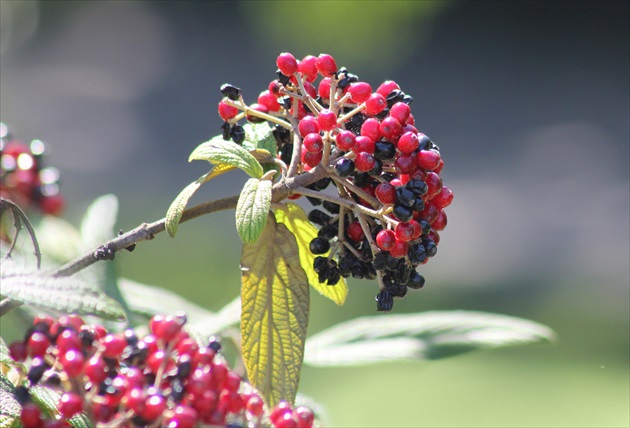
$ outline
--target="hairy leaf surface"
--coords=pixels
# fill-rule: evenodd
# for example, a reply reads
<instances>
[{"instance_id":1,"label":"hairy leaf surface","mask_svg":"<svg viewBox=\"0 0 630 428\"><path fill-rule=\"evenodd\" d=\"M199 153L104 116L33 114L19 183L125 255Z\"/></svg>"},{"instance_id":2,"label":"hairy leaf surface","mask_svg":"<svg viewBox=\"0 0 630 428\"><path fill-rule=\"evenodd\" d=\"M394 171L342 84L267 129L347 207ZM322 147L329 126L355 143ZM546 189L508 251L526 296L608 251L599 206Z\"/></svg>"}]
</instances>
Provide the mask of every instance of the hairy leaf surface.
<instances>
[{"instance_id":1,"label":"hairy leaf surface","mask_svg":"<svg viewBox=\"0 0 630 428\"><path fill-rule=\"evenodd\" d=\"M201 185L209 180L215 168L214 169L200 177L195 181L186 186L178 195L171 204L167 212L165 220L165 227L168 234L172 237L174 237L177 231L181 218L189 200L199 188Z\"/></svg>"},{"instance_id":2,"label":"hairy leaf surface","mask_svg":"<svg viewBox=\"0 0 630 428\"><path fill-rule=\"evenodd\" d=\"M266 223L271 203L272 189L272 182L269 180L259 180L255 178L251 178L246 182L242 191L239 197L235 213L236 219L236 227L239 235L244 243L252 243L256 242L263 231Z\"/></svg>"},{"instance_id":3,"label":"hairy leaf surface","mask_svg":"<svg viewBox=\"0 0 630 428\"><path fill-rule=\"evenodd\" d=\"M260 390L269 405L273 406L282 400L294 401L297 390L302 362L308 321L309 299L308 281L299 261L296 241L291 232L282 224L278 224L271 213L260 238L255 244L244 244L241 259L242 280L241 301L242 299L241 324L243 357L249 379L253 386Z\"/></svg>"},{"instance_id":4,"label":"hairy leaf surface","mask_svg":"<svg viewBox=\"0 0 630 428\"><path fill-rule=\"evenodd\" d=\"M7 428L18 425L21 411L21 406L15 397L15 387L11 381L0 371L0 428Z\"/></svg>"},{"instance_id":5,"label":"hairy leaf surface","mask_svg":"<svg viewBox=\"0 0 630 428\"><path fill-rule=\"evenodd\" d=\"M310 285L314 288L321 294L330 299L339 305L343 305L348 293L348 289L344 278L341 278L339 282L334 286L329 286L324 283L319 282L317 273L313 270L313 263L316 255L312 254L309 248L310 241L316 237L318 230L311 224L302 208L298 205L294 203L288 203L281 208L274 209L275 216L278 222L283 224L294 234L298 247L300 263L306 274ZM327 257L329 252L321 256Z\"/></svg>"},{"instance_id":6,"label":"hairy leaf surface","mask_svg":"<svg viewBox=\"0 0 630 428\"><path fill-rule=\"evenodd\" d=\"M226 164L241 169L253 178L260 178L263 174L263 169L261 165L249 151L233 142L223 140L221 136L217 136L199 146L190 154L189 161L196 160L205 160L213 164Z\"/></svg>"},{"instance_id":7,"label":"hairy leaf surface","mask_svg":"<svg viewBox=\"0 0 630 428\"><path fill-rule=\"evenodd\" d=\"M336 325L309 338L306 348L305 363L315 366L336 366L365 364L401 360L435 360L476 350L550 342L554 337L553 331L545 326L528 320L497 314L469 311L431 311L426 313L362 317Z\"/></svg>"},{"instance_id":8,"label":"hairy leaf surface","mask_svg":"<svg viewBox=\"0 0 630 428\"><path fill-rule=\"evenodd\" d=\"M61 396L59 392L43 386L37 385L29 389L33 400L44 412L48 417L52 418L59 414L57 410L57 405ZM93 426L89 419L82 413L72 417L68 421L73 428L92 428Z\"/></svg>"}]
</instances>

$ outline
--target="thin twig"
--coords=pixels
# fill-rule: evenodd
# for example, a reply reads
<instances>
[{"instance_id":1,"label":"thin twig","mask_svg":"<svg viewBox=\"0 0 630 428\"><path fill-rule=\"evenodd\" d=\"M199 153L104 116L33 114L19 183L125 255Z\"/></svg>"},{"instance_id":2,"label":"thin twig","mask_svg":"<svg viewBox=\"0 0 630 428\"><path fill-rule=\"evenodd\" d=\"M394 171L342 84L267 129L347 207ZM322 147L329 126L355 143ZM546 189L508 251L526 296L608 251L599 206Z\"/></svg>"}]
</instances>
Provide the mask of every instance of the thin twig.
<instances>
[{"instance_id":1,"label":"thin twig","mask_svg":"<svg viewBox=\"0 0 630 428\"><path fill-rule=\"evenodd\" d=\"M22 209L16 204L10 200L4 198L0 198L0 206L3 212L7 209L10 210L14 218L14 224L16 228L16 233L12 244L6 256L7 259L10 255L15 245L15 242L21 228L21 222L26 227L32 242L34 248L34 252L37 262L37 268L41 268L41 253L35 232L30 221Z\"/></svg>"}]
</instances>

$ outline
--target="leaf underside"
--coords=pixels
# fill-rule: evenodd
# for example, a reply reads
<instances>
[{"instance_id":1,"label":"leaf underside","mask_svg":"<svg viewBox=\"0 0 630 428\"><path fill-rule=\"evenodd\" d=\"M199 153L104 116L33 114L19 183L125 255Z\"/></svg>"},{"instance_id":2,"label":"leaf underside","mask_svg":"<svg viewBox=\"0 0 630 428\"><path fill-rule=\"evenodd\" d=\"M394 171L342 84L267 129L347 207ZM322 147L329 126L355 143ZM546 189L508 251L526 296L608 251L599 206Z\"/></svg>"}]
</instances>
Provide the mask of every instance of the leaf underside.
<instances>
[{"instance_id":1,"label":"leaf underside","mask_svg":"<svg viewBox=\"0 0 630 428\"><path fill-rule=\"evenodd\" d=\"M272 407L282 400L293 402L296 395L304 352L304 345L308 323L309 295L308 282L297 256L297 245L292 233L283 225L276 222L274 216L270 214L260 239L255 244L244 244L241 257L242 283L241 295L242 303L241 318L242 352L249 380L263 395L268 405Z\"/></svg>"},{"instance_id":2,"label":"leaf underside","mask_svg":"<svg viewBox=\"0 0 630 428\"><path fill-rule=\"evenodd\" d=\"M251 177L245 184L239 197L235 213L237 231L243 242L248 243L253 243L257 241L265 226L271 203L272 189L272 183L268 180L259 180Z\"/></svg>"},{"instance_id":3,"label":"leaf underside","mask_svg":"<svg viewBox=\"0 0 630 428\"><path fill-rule=\"evenodd\" d=\"M216 165L221 164L226 164L241 169L253 178L260 178L263 174L263 169L261 165L249 151L233 142L223 140L221 136L217 136L199 146L190 154L189 161L196 160L204 160Z\"/></svg>"}]
</instances>

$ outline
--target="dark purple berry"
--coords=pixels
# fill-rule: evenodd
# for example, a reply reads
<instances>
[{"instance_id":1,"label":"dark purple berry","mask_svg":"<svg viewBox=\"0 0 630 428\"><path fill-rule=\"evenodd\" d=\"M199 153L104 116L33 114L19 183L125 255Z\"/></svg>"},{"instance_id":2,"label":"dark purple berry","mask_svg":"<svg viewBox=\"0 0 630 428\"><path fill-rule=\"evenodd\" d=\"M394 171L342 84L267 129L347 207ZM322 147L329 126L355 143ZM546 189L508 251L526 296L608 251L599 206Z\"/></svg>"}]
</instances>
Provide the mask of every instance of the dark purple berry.
<instances>
[{"instance_id":1,"label":"dark purple berry","mask_svg":"<svg viewBox=\"0 0 630 428\"><path fill-rule=\"evenodd\" d=\"M406 207L413 207L416 201L416 197L412 191L404 187L398 187L396 190L396 194L397 204L403 205Z\"/></svg>"},{"instance_id":2,"label":"dark purple berry","mask_svg":"<svg viewBox=\"0 0 630 428\"><path fill-rule=\"evenodd\" d=\"M220 89L222 94L229 99L234 101L238 100L238 99L241 94L241 89L233 85L227 83L222 85Z\"/></svg>"},{"instance_id":3,"label":"dark purple berry","mask_svg":"<svg viewBox=\"0 0 630 428\"><path fill-rule=\"evenodd\" d=\"M243 127L239 125L235 125L230 131L230 135L233 141L237 144L242 144L242 143L245 139L245 131Z\"/></svg>"},{"instance_id":4,"label":"dark purple berry","mask_svg":"<svg viewBox=\"0 0 630 428\"><path fill-rule=\"evenodd\" d=\"M377 304L377 311L382 312L388 312L392 310L393 306L393 296L386 290L382 290L377 294L375 299Z\"/></svg>"},{"instance_id":5,"label":"dark purple berry","mask_svg":"<svg viewBox=\"0 0 630 428\"><path fill-rule=\"evenodd\" d=\"M312 254L324 254L330 250L330 245L329 241L323 238L317 237L312 240L309 245L309 248Z\"/></svg>"},{"instance_id":6,"label":"dark purple berry","mask_svg":"<svg viewBox=\"0 0 630 428\"><path fill-rule=\"evenodd\" d=\"M413 210L409 207L405 206L401 204L395 204L393 208L393 213L396 218L400 221L405 222L407 222L413 218Z\"/></svg>"},{"instance_id":7,"label":"dark purple berry","mask_svg":"<svg viewBox=\"0 0 630 428\"><path fill-rule=\"evenodd\" d=\"M421 274L414 270L411 274L408 283L407 282L407 287L413 289L419 289L423 287L425 283L425 279Z\"/></svg>"},{"instance_id":8,"label":"dark purple berry","mask_svg":"<svg viewBox=\"0 0 630 428\"><path fill-rule=\"evenodd\" d=\"M329 215L318 209L313 209L308 215L308 219L313 223L323 226L327 225L330 222L331 218Z\"/></svg>"},{"instance_id":9,"label":"dark purple berry","mask_svg":"<svg viewBox=\"0 0 630 428\"><path fill-rule=\"evenodd\" d=\"M335 166L335 170L340 177L346 177L352 174L355 170L355 165L354 161L346 158L341 158L337 160Z\"/></svg>"}]
</instances>

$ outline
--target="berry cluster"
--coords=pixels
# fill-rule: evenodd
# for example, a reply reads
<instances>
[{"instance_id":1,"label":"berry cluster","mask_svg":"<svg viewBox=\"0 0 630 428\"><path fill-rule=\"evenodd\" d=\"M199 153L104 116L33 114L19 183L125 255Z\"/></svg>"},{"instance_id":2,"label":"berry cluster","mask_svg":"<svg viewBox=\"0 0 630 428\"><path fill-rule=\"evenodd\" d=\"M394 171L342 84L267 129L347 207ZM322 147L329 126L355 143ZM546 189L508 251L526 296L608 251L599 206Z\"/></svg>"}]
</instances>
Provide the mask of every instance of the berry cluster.
<instances>
[{"instance_id":1,"label":"berry cluster","mask_svg":"<svg viewBox=\"0 0 630 428\"><path fill-rule=\"evenodd\" d=\"M96 426L109 427L145 427L192 428L203 425L236 427L243 426L273 426L279 428L312 428L314 419L313 411L305 407L292 408L284 401L268 412L260 395L236 373L230 369L220 353L221 343L212 337L206 346L201 346L183 330L186 319L184 315L170 316L154 315L149 324L149 334L140 339L132 329L119 334L108 333L102 325L87 325L81 317L74 315L63 316L56 320L46 315L35 317L33 325L27 332L23 341L14 342L9 347L9 355L14 361L23 363L18 388L18 400L22 402L21 423L25 428L56 427L69 427L68 419L82 413ZM36 403L31 390L36 384L55 390L60 394L56 419L48 419Z\"/></svg>"},{"instance_id":2,"label":"berry cluster","mask_svg":"<svg viewBox=\"0 0 630 428\"><path fill-rule=\"evenodd\" d=\"M320 227L318 236L310 244L311 253L318 255L313 265L321 281L333 286L343 277L378 279L377 311L388 311L392 309L394 297L404 297L409 288L418 289L424 285L424 278L415 270L436 254L441 232L446 226L447 218L444 210L453 200L453 192L442 183L441 172L444 166L438 146L415 126L415 119L410 108L413 98L402 91L395 81L385 81L376 90L343 67L338 68L332 56L323 53L316 57L309 55L299 61L290 53L281 53L277 59L277 77L252 105L245 105L240 89L228 83L220 87L224 97L217 108L223 121L223 137L240 144L244 138L244 130L238 123L242 118L252 122L268 121L275 124L274 134L278 144L278 156L287 166L300 160L294 169L299 174L318 168L326 170L326 176L304 189L295 189L291 199L305 195L313 205L322 206L325 210L315 209L309 213L309 220ZM336 188L336 195L321 192L332 183Z\"/></svg>"},{"instance_id":3,"label":"berry cluster","mask_svg":"<svg viewBox=\"0 0 630 428\"><path fill-rule=\"evenodd\" d=\"M36 207L45 214L57 215L63 210L64 200L59 191L59 171L53 167L44 167L45 144L39 140L34 140L28 145L12 137L4 123L0 123L0 196L11 200L22 208Z\"/></svg>"}]
</instances>

